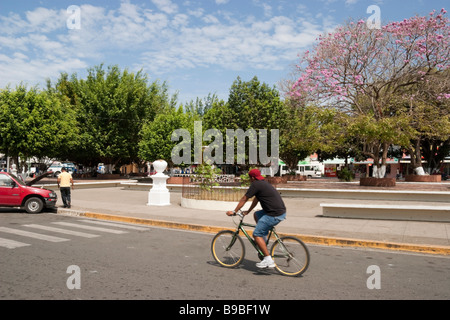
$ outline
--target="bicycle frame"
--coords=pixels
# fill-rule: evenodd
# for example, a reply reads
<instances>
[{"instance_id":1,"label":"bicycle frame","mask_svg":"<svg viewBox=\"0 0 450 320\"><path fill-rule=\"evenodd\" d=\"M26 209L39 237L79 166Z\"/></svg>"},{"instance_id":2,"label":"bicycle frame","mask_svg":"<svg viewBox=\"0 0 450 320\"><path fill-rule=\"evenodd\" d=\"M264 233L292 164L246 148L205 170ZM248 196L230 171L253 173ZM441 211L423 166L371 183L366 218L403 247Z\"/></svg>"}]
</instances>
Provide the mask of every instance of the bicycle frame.
<instances>
[{"instance_id":1,"label":"bicycle frame","mask_svg":"<svg viewBox=\"0 0 450 320\"><path fill-rule=\"evenodd\" d=\"M254 224L250 224L243 221L244 220L244 216L240 217L240 222L234 234L234 238L232 240L228 249L230 249L234 244L236 239L236 235L237 237L241 231L252 245L260 256L264 258L264 255L259 247L256 243L255 241L248 233L244 228L245 227L249 227L254 228L257 226ZM280 241L280 238L276 232L274 226L272 229L271 228L267 237L266 245L268 245L269 241L273 234L275 237L276 241Z\"/></svg>"},{"instance_id":2,"label":"bicycle frame","mask_svg":"<svg viewBox=\"0 0 450 320\"><path fill-rule=\"evenodd\" d=\"M245 223L243 214L240 212L235 214L240 216L239 222L235 221L236 228L233 230L223 230L217 233L211 244L211 249L214 259L221 265L225 267L232 268L237 267L244 259L246 250L244 241L240 235L241 231L254 248L260 260L264 259L264 255L254 239L246 229L246 227L253 228L257 228L256 224ZM308 248L300 239L293 236L279 236L273 226L269 231L266 241L266 245L268 246L270 239L274 241L269 251L275 263L275 267L281 274L289 276L297 276L302 274L308 267L310 259ZM286 241L290 243L283 243Z\"/></svg>"}]
</instances>

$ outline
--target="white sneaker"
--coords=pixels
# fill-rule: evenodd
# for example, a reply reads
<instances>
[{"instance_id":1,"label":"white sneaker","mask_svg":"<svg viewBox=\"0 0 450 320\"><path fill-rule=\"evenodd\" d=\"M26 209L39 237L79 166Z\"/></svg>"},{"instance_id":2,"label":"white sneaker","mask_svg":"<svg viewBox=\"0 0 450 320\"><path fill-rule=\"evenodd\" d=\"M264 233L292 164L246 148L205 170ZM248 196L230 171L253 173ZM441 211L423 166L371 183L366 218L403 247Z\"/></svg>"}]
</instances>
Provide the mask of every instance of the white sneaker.
<instances>
[{"instance_id":1,"label":"white sneaker","mask_svg":"<svg viewBox=\"0 0 450 320\"><path fill-rule=\"evenodd\" d=\"M263 269L264 268L274 268L276 266L274 262L271 257L265 257L261 262L257 263L256 262L256 267Z\"/></svg>"}]
</instances>

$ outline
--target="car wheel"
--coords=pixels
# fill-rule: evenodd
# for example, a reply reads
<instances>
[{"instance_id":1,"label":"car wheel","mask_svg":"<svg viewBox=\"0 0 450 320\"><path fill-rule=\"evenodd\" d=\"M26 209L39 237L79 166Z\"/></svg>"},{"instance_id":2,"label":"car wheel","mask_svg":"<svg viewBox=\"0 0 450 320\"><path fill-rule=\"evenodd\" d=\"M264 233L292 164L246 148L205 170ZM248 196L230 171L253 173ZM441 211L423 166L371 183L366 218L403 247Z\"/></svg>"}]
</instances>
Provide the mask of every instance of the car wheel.
<instances>
[{"instance_id":1,"label":"car wheel","mask_svg":"<svg viewBox=\"0 0 450 320\"><path fill-rule=\"evenodd\" d=\"M25 210L29 213L33 214L36 213L40 213L43 209L44 206L42 200L38 198L29 198L25 203Z\"/></svg>"}]
</instances>

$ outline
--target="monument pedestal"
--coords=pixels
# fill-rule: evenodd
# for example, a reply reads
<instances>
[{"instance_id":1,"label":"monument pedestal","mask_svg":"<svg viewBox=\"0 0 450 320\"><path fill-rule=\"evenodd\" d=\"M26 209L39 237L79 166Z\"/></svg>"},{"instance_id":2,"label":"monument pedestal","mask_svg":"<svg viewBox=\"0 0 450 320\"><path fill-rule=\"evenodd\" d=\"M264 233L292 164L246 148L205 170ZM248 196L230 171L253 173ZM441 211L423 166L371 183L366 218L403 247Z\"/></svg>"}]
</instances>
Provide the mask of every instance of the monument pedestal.
<instances>
[{"instance_id":1,"label":"monument pedestal","mask_svg":"<svg viewBox=\"0 0 450 320\"><path fill-rule=\"evenodd\" d=\"M148 206L165 206L170 205L170 193L166 186L166 182L169 176L163 174L163 172L167 166L167 162L163 160L159 160L152 163L157 173L151 177L153 181L153 186L149 193L148 200Z\"/></svg>"},{"instance_id":2,"label":"monument pedestal","mask_svg":"<svg viewBox=\"0 0 450 320\"><path fill-rule=\"evenodd\" d=\"M168 190L164 191L155 191L152 189L149 193L148 200L148 204L146 205L153 206L165 206L170 205L170 194Z\"/></svg>"}]
</instances>

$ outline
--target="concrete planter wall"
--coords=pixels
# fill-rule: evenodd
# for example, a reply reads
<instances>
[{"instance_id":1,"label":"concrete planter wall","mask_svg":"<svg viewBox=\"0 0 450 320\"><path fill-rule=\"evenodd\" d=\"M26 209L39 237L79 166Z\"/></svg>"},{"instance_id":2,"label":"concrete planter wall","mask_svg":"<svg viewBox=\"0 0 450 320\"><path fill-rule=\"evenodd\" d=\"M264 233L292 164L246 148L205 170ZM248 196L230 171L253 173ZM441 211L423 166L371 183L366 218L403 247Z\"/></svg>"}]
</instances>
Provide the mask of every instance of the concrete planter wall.
<instances>
[{"instance_id":1,"label":"concrete planter wall","mask_svg":"<svg viewBox=\"0 0 450 320\"><path fill-rule=\"evenodd\" d=\"M187 208L196 209L220 211L224 212L229 210L233 210L237 205L236 201L228 201L206 200L202 200L186 198L182 197L181 200L181 206ZM249 209L252 202L248 201L241 210L245 211ZM259 203L258 203L254 210L255 211L262 209Z\"/></svg>"},{"instance_id":2,"label":"concrete planter wall","mask_svg":"<svg viewBox=\"0 0 450 320\"><path fill-rule=\"evenodd\" d=\"M298 175L286 175L287 179L287 181L307 181L307 177L306 176Z\"/></svg>"},{"instance_id":3,"label":"concrete planter wall","mask_svg":"<svg viewBox=\"0 0 450 320\"><path fill-rule=\"evenodd\" d=\"M385 187L394 187L396 184L396 179L394 178L374 178L371 177L367 178L360 178L360 186L366 186Z\"/></svg>"},{"instance_id":4,"label":"concrete planter wall","mask_svg":"<svg viewBox=\"0 0 450 320\"><path fill-rule=\"evenodd\" d=\"M410 182L441 182L441 175L409 175L405 176L405 181Z\"/></svg>"},{"instance_id":5,"label":"concrete planter wall","mask_svg":"<svg viewBox=\"0 0 450 320\"><path fill-rule=\"evenodd\" d=\"M186 182L184 183L188 183L189 181L189 177L171 177L167 180L167 184L183 184L184 179L186 179Z\"/></svg>"},{"instance_id":6,"label":"concrete planter wall","mask_svg":"<svg viewBox=\"0 0 450 320\"><path fill-rule=\"evenodd\" d=\"M283 176L281 177L265 177L265 180L272 184L283 184L287 183L288 179L288 177L287 176Z\"/></svg>"},{"instance_id":7,"label":"concrete planter wall","mask_svg":"<svg viewBox=\"0 0 450 320\"><path fill-rule=\"evenodd\" d=\"M97 177L97 179L101 180L104 179L118 179L122 176L119 174L98 174Z\"/></svg>"}]
</instances>

